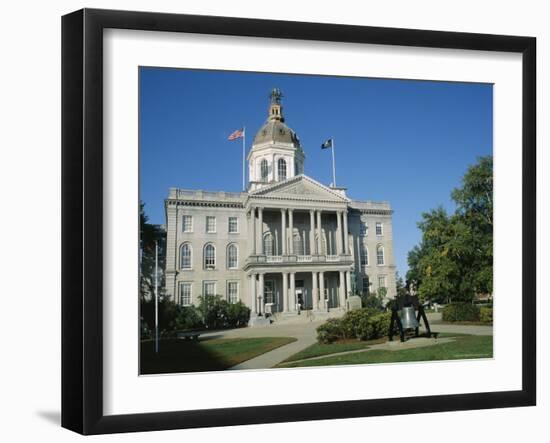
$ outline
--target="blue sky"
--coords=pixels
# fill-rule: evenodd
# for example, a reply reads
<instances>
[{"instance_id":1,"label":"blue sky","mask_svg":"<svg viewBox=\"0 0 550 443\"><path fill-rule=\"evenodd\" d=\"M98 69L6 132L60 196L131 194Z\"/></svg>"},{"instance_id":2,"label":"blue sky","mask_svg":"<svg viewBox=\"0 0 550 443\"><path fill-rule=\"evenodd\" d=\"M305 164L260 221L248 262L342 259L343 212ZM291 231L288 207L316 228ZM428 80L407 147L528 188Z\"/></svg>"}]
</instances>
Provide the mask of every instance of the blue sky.
<instances>
[{"instance_id":1,"label":"blue sky","mask_svg":"<svg viewBox=\"0 0 550 443\"><path fill-rule=\"evenodd\" d=\"M348 196L355 199L389 201L393 209L394 252L399 273L404 276L407 269L407 253L422 237L417 225L422 213L442 204L448 210L455 209L449 195L451 190L460 184L461 177L478 156L492 154L493 98L492 85L482 84L336 77L152 68L141 67L140 75L140 195L152 223L165 223L163 202L169 187L240 192L242 185L242 141L226 141L229 134L244 125L247 129L247 151L255 133L267 118L268 94L274 86L284 93L283 110L286 122L300 137L306 155L305 174L325 184L332 182L330 150L320 150L320 144L331 136L335 138L336 174L337 185L348 187Z\"/></svg>"}]
</instances>

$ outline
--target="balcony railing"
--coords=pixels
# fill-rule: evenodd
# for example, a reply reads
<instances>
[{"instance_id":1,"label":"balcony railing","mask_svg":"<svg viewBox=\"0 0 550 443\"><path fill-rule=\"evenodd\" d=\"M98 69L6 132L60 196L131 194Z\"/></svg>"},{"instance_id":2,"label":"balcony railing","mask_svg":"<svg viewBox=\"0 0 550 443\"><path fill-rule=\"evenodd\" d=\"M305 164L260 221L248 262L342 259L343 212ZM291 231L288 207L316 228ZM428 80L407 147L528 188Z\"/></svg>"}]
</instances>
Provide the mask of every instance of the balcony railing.
<instances>
[{"instance_id":1,"label":"balcony railing","mask_svg":"<svg viewBox=\"0 0 550 443\"><path fill-rule=\"evenodd\" d=\"M283 256L266 256L266 262L269 263L278 263L283 262Z\"/></svg>"},{"instance_id":2,"label":"balcony railing","mask_svg":"<svg viewBox=\"0 0 550 443\"><path fill-rule=\"evenodd\" d=\"M279 255L275 256L267 255L252 255L247 258L246 263L249 264L262 264L266 263L271 264L283 264L306 263L348 263L352 261L352 255Z\"/></svg>"}]
</instances>

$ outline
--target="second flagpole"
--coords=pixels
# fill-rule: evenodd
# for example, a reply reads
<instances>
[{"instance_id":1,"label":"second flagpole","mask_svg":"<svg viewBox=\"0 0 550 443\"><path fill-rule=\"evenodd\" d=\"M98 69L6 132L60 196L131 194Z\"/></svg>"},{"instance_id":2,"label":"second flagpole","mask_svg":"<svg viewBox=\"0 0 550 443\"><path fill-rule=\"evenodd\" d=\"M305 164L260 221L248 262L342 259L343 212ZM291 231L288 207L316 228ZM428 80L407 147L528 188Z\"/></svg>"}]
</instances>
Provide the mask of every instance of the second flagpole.
<instances>
[{"instance_id":1,"label":"second flagpole","mask_svg":"<svg viewBox=\"0 0 550 443\"><path fill-rule=\"evenodd\" d=\"M242 188L244 192L245 190L245 147L246 133L246 129L244 125L243 127L243 135L242 140L243 138L242 147Z\"/></svg>"},{"instance_id":2,"label":"second flagpole","mask_svg":"<svg viewBox=\"0 0 550 443\"><path fill-rule=\"evenodd\" d=\"M335 146L334 138L331 138L332 143L331 144L332 157L333 175L333 187L336 187L335 170L335 156L334 152Z\"/></svg>"}]
</instances>

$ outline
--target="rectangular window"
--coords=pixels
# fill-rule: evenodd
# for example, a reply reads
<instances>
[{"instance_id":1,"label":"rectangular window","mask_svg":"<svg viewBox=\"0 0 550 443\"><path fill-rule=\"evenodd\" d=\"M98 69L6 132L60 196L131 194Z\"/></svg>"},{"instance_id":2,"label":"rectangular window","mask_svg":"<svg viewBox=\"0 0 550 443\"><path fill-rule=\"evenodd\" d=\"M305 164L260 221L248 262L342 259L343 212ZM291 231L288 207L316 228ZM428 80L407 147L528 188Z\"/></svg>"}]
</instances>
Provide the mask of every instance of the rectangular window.
<instances>
[{"instance_id":1,"label":"rectangular window","mask_svg":"<svg viewBox=\"0 0 550 443\"><path fill-rule=\"evenodd\" d=\"M368 295L370 291L370 284L368 276L363 276L362 283L362 291L363 295Z\"/></svg>"},{"instance_id":2,"label":"rectangular window","mask_svg":"<svg viewBox=\"0 0 550 443\"><path fill-rule=\"evenodd\" d=\"M228 282L228 301L231 303L237 303L239 300L239 295L238 290L239 286L238 282Z\"/></svg>"},{"instance_id":3,"label":"rectangular window","mask_svg":"<svg viewBox=\"0 0 550 443\"><path fill-rule=\"evenodd\" d=\"M384 276L378 276L378 287L381 288L386 288L386 277Z\"/></svg>"},{"instance_id":4,"label":"rectangular window","mask_svg":"<svg viewBox=\"0 0 550 443\"><path fill-rule=\"evenodd\" d=\"M238 218L236 217L229 217L228 222L228 232L231 233L238 233Z\"/></svg>"},{"instance_id":5,"label":"rectangular window","mask_svg":"<svg viewBox=\"0 0 550 443\"><path fill-rule=\"evenodd\" d=\"M382 236L383 234L383 226L381 222L376 222L376 235L378 236Z\"/></svg>"},{"instance_id":6,"label":"rectangular window","mask_svg":"<svg viewBox=\"0 0 550 443\"><path fill-rule=\"evenodd\" d=\"M206 219L206 232L209 233L215 233L216 231L216 217L214 216L207 216Z\"/></svg>"},{"instance_id":7,"label":"rectangular window","mask_svg":"<svg viewBox=\"0 0 550 443\"><path fill-rule=\"evenodd\" d=\"M367 222L360 222L360 236L367 236L368 234L368 226Z\"/></svg>"},{"instance_id":8,"label":"rectangular window","mask_svg":"<svg viewBox=\"0 0 550 443\"><path fill-rule=\"evenodd\" d=\"M191 305L192 300L191 295L191 283L187 282L181 282L179 288L180 289L179 294L179 304L183 306Z\"/></svg>"},{"instance_id":9,"label":"rectangular window","mask_svg":"<svg viewBox=\"0 0 550 443\"><path fill-rule=\"evenodd\" d=\"M191 215L184 215L182 221L182 228L183 232L192 232L193 230L193 224L192 222L193 220Z\"/></svg>"},{"instance_id":10,"label":"rectangular window","mask_svg":"<svg viewBox=\"0 0 550 443\"><path fill-rule=\"evenodd\" d=\"M204 287L203 294L206 296L215 296L216 294L216 282L212 282L210 281L208 282L204 282Z\"/></svg>"},{"instance_id":11,"label":"rectangular window","mask_svg":"<svg viewBox=\"0 0 550 443\"><path fill-rule=\"evenodd\" d=\"M367 245L361 244L360 251L361 266L368 266L369 263L368 258L368 250L366 246Z\"/></svg>"},{"instance_id":12,"label":"rectangular window","mask_svg":"<svg viewBox=\"0 0 550 443\"><path fill-rule=\"evenodd\" d=\"M377 265L384 265L385 260L384 257L384 250L383 246L379 245L377 248Z\"/></svg>"}]
</instances>

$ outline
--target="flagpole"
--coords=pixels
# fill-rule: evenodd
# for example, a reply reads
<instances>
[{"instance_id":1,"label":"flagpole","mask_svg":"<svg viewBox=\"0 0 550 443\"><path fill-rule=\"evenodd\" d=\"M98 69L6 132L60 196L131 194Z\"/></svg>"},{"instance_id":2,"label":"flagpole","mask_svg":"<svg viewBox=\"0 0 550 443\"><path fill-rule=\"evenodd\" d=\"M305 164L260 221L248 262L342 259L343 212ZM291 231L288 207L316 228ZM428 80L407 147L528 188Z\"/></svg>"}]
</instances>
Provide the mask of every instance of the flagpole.
<instances>
[{"instance_id":1,"label":"flagpole","mask_svg":"<svg viewBox=\"0 0 550 443\"><path fill-rule=\"evenodd\" d=\"M331 146L332 155L333 179L333 187L336 187L335 172L335 156L334 151L335 145L334 138L331 138L332 141Z\"/></svg>"},{"instance_id":2,"label":"flagpole","mask_svg":"<svg viewBox=\"0 0 550 443\"><path fill-rule=\"evenodd\" d=\"M244 192L245 190L245 146L246 134L246 130L245 126L243 126L243 130L242 155L242 188Z\"/></svg>"},{"instance_id":3,"label":"flagpole","mask_svg":"<svg viewBox=\"0 0 550 443\"><path fill-rule=\"evenodd\" d=\"M155 241L155 352L158 353L159 342L158 329L158 243L159 242Z\"/></svg>"}]
</instances>

